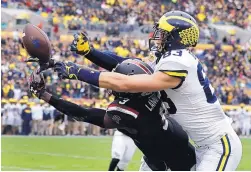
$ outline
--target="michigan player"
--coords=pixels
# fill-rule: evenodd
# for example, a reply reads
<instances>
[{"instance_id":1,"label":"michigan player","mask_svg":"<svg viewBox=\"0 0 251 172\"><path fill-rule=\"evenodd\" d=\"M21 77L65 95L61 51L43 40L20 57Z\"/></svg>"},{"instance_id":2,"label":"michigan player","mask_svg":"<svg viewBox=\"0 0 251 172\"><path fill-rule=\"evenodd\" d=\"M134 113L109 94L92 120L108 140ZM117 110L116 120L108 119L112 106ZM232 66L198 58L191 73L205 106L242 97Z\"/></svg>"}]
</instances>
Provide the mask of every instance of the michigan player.
<instances>
[{"instance_id":1,"label":"michigan player","mask_svg":"<svg viewBox=\"0 0 251 172\"><path fill-rule=\"evenodd\" d=\"M30 78L30 91L53 106L58 110L67 115L72 117L77 120L86 122L105 128L116 128L121 132L132 138L135 144L144 153L147 165L153 170L159 170L163 171L169 168L172 170L189 171L195 164L195 154L193 146L189 143L187 135L182 128L176 121L169 117L165 118L165 115L169 112L163 105L164 101L160 99L164 93L157 92L139 93L132 93L112 92L115 96L115 100L108 106L106 110L99 108L85 108L64 100L58 98L45 91L45 84L42 79L41 75L37 75L35 71ZM122 73L128 75L137 74L152 73L153 71L148 65L141 61L129 59L118 65L114 70L114 72ZM164 100L168 102L169 101L163 98Z\"/></svg>"},{"instance_id":2,"label":"michigan player","mask_svg":"<svg viewBox=\"0 0 251 172\"><path fill-rule=\"evenodd\" d=\"M76 65L71 64L67 64L60 62L56 64L56 69L60 77L71 79L78 79L93 85L114 90L120 92L129 92L133 93L142 92L148 92L164 90L168 96L169 101L173 103L173 118L177 120L195 143L197 147L196 151L197 159L196 170L235 170L240 162L242 151L242 146L240 140L232 128L228 118L224 113L221 107L207 76L204 72L201 64L197 58L187 48L196 46L199 39L199 28L194 18L188 14L180 11L171 11L162 16L154 27L154 32L153 37L149 41L151 46L152 41L157 41L158 50L162 53L160 58L155 59L155 73L151 75L136 75L130 76L117 73L94 71L89 69L76 67ZM81 35L72 43L77 53L86 55L90 53L89 42Z\"/></svg>"},{"instance_id":3,"label":"michigan player","mask_svg":"<svg viewBox=\"0 0 251 172\"><path fill-rule=\"evenodd\" d=\"M136 146L131 138L121 132L117 130L114 133L111 151L112 159L108 170L111 171L115 171L116 168L116 171L124 171L126 168L129 162L132 158L136 149Z\"/></svg>"}]
</instances>

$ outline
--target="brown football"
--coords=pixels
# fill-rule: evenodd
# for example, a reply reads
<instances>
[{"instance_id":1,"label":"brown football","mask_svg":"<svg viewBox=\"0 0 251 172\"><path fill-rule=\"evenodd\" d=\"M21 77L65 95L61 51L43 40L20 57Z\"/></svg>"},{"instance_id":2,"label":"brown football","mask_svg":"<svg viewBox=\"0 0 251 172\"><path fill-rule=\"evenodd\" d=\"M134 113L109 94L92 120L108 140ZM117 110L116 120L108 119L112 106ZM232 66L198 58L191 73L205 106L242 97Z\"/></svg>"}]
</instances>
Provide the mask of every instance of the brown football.
<instances>
[{"instance_id":1,"label":"brown football","mask_svg":"<svg viewBox=\"0 0 251 172\"><path fill-rule=\"evenodd\" d=\"M30 56L38 58L40 63L47 63L49 60L51 56L51 44L48 37L47 37L46 33L39 28L31 24L27 24L24 29L23 32L22 41L24 46L26 50Z\"/></svg>"}]
</instances>

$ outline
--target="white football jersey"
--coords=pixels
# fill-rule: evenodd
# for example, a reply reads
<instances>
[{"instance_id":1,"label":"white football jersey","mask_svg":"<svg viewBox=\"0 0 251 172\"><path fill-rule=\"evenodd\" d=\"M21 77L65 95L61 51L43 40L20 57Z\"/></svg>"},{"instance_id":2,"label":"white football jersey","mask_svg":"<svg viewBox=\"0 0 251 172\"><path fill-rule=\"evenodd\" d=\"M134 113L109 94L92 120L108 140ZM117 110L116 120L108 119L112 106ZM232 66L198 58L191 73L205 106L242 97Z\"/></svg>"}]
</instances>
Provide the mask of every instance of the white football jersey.
<instances>
[{"instance_id":1,"label":"white football jersey","mask_svg":"<svg viewBox=\"0 0 251 172\"><path fill-rule=\"evenodd\" d=\"M170 114L183 128L187 132L189 136L196 144L200 146L212 143L218 140L228 132L231 128L230 120L225 114L222 109L218 100L214 93L214 90L210 84L209 81L204 72L201 64L197 58L188 50L185 49L173 50L164 54L161 58L159 62L155 67L155 72L161 71L171 76L182 78L182 82L176 88L170 89L166 89L165 91L167 95L176 107L171 108L176 113Z\"/></svg>"}]
</instances>

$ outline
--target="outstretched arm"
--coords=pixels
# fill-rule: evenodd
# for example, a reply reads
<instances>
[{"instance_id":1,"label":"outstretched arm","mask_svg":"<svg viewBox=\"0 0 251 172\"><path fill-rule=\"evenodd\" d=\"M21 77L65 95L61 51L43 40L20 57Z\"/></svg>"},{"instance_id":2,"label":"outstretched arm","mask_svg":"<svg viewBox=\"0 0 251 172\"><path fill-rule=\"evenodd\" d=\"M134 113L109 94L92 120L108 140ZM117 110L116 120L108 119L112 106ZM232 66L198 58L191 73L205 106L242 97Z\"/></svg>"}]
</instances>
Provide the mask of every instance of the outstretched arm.
<instances>
[{"instance_id":1,"label":"outstretched arm","mask_svg":"<svg viewBox=\"0 0 251 172\"><path fill-rule=\"evenodd\" d=\"M70 116L74 118L74 119L78 121L87 122L96 125L100 127L105 128L104 121L104 117L106 113L106 111L102 109L94 108L85 108L68 101L61 99L60 99L53 95L47 92L45 92L41 95L41 99L42 99L48 103L53 106L58 110L68 116Z\"/></svg>"},{"instance_id":2,"label":"outstretched arm","mask_svg":"<svg viewBox=\"0 0 251 172\"><path fill-rule=\"evenodd\" d=\"M38 74L37 71L33 71L31 75L28 80L30 92L35 95L40 99L42 99L46 102L50 104L60 111L66 115L70 116L79 121L86 122L96 125L101 126L99 127L105 128L106 117L106 111L102 109L92 108L85 108L77 105L73 103L59 98L47 92L45 88L45 81L42 73Z\"/></svg>"},{"instance_id":3,"label":"outstretched arm","mask_svg":"<svg viewBox=\"0 0 251 172\"><path fill-rule=\"evenodd\" d=\"M88 54L84 56L92 62L101 67L109 71L112 71L118 64L127 59L129 59L130 58L125 58L118 56L115 54L111 52L107 51L100 51L93 48L92 48Z\"/></svg>"},{"instance_id":4,"label":"outstretched arm","mask_svg":"<svg viewBox=\"0 0 251 172\"><path fill-rule=\"evenodd\" d=\"M45 91L41 96L40 98L56 108L56 109L60 111L66 115L73 117L74 119L78 121L85 122L96 125L100 127L108 129L117 128L118 126L117 124L112 121L112 120L107 114L106 110L97 108L85 108L68 101L61 99Z\"/></svg>"},{"instance_id":5,"label":"outstretched arm","mask_svg":"<svg viewBox=\"0 0 251 172\"><path fill-rule=\"evenodd\" d=\"M71 45L71 51L77 52L76 53L84 56L92 62L101 67L109 71L111 71L120 63L129 58L125 58L118 56L115 54L111 52L107 51L102 51L104 52L95 49L90 46L90 43L86 33L79 33L74 35L74 39Z\"/></svg>"},{"instance_id":6,"label":"outstretched arm","mask_svg":"<svg viewBox=\"0 0 251 172\"><path fill-rule=\"evenodd\" d=\"M60 78L69 79L75 79L97 86L103 88L111 89L115 91L122 92L129 92L133 93L142 92L149 92L158 91L171 88L175 88L181 84L183 79L176 76L172 76L173 72L165 71L158 71L151 75L144 74L138 75L130 75L130 76L117 73L113 72L102 72L93 70L89 68L81 68L75 64L70 62L66 63L61 62L57 62L54 69L58 74Z\"/></svg>"},{"instance_id":7,"label":"outstretched arm","mask_svg":"<svg viewBox=\"0 0 251 172\"><path fill-rule=\"evenodd\" d=\"M132 75L130 76L112 72L101 72L99 76L98 83L99 87L111 89L120 92L129 92L133 93L142 92L148 92L159 91L171 88L175 88L176 87L181 83L181 79L176 77L169 76L162 72L157 72L151 75L144 74L138 75Z\"/></svg>"},{"instance_id":8,"label":"outstretched arm","mask_svg":"<svg viewBox=\"0 0 251 172\"><path fill-rule=\"evenodd\" d=\"M137 75L129 76L121 74L110 72L101 72L79 67L76 64L69 62L66 64L62 62L59 62L55 64L54 70L59 73L58 74L60 78L69 79L77 79L91 84L99 87L111 89L115 91L124 92L145 92L158 91L171 88L175 88L181 84L182 80L178 74L178 77L172 74L178 72L172 70L170 71L166 70L162 72L156 72L151 75ZM87 57L89 53L91 59L91 50L87 36L83 33L80 34L75 36L74 40L71 46L71 50L83 55ZM105 66L109 66L107 69L111 70L118 64L121 59L114 56L113 57L112 64ZM102 58L102 52L96 51L99 60ZM107 59L108 58L113 56L106 55ZM94 52L95 55L95 49Z\"/></svg>"}]
</instances>

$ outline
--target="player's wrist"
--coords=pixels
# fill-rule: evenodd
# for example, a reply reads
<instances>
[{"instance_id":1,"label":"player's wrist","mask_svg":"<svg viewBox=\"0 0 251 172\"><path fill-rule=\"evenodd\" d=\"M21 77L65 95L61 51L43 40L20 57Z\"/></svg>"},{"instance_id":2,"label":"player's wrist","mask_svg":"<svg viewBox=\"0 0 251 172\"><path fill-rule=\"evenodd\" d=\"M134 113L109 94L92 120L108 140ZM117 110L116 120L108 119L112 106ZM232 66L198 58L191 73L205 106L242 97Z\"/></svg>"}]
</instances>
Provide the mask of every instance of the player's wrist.
<instances>
[{"instance_id":1,"label":"player's wrist","mask_svg":"<svg viewBox=\"0 0 251 172\"><path fill-rule=\"evenodd\" d=\"M99 77L101 72L99 71L95 71L90 69L84 68L80 68L78 71L77 78L78 76L78 80L91 84L95 86L99 87Z\"/></svg>"},{"instance_id":2,"label":"player's wrist","mask_svg":"<svg viewBox=\"0 0 251 172\"><path fill-rule=\"evenodd\" d=\"M45 102L49 102L52 96L50 93L48 93L44 88L41 93L40 91L40 94L38 98L44 100Z\"/></svg>"}]
</instances>

